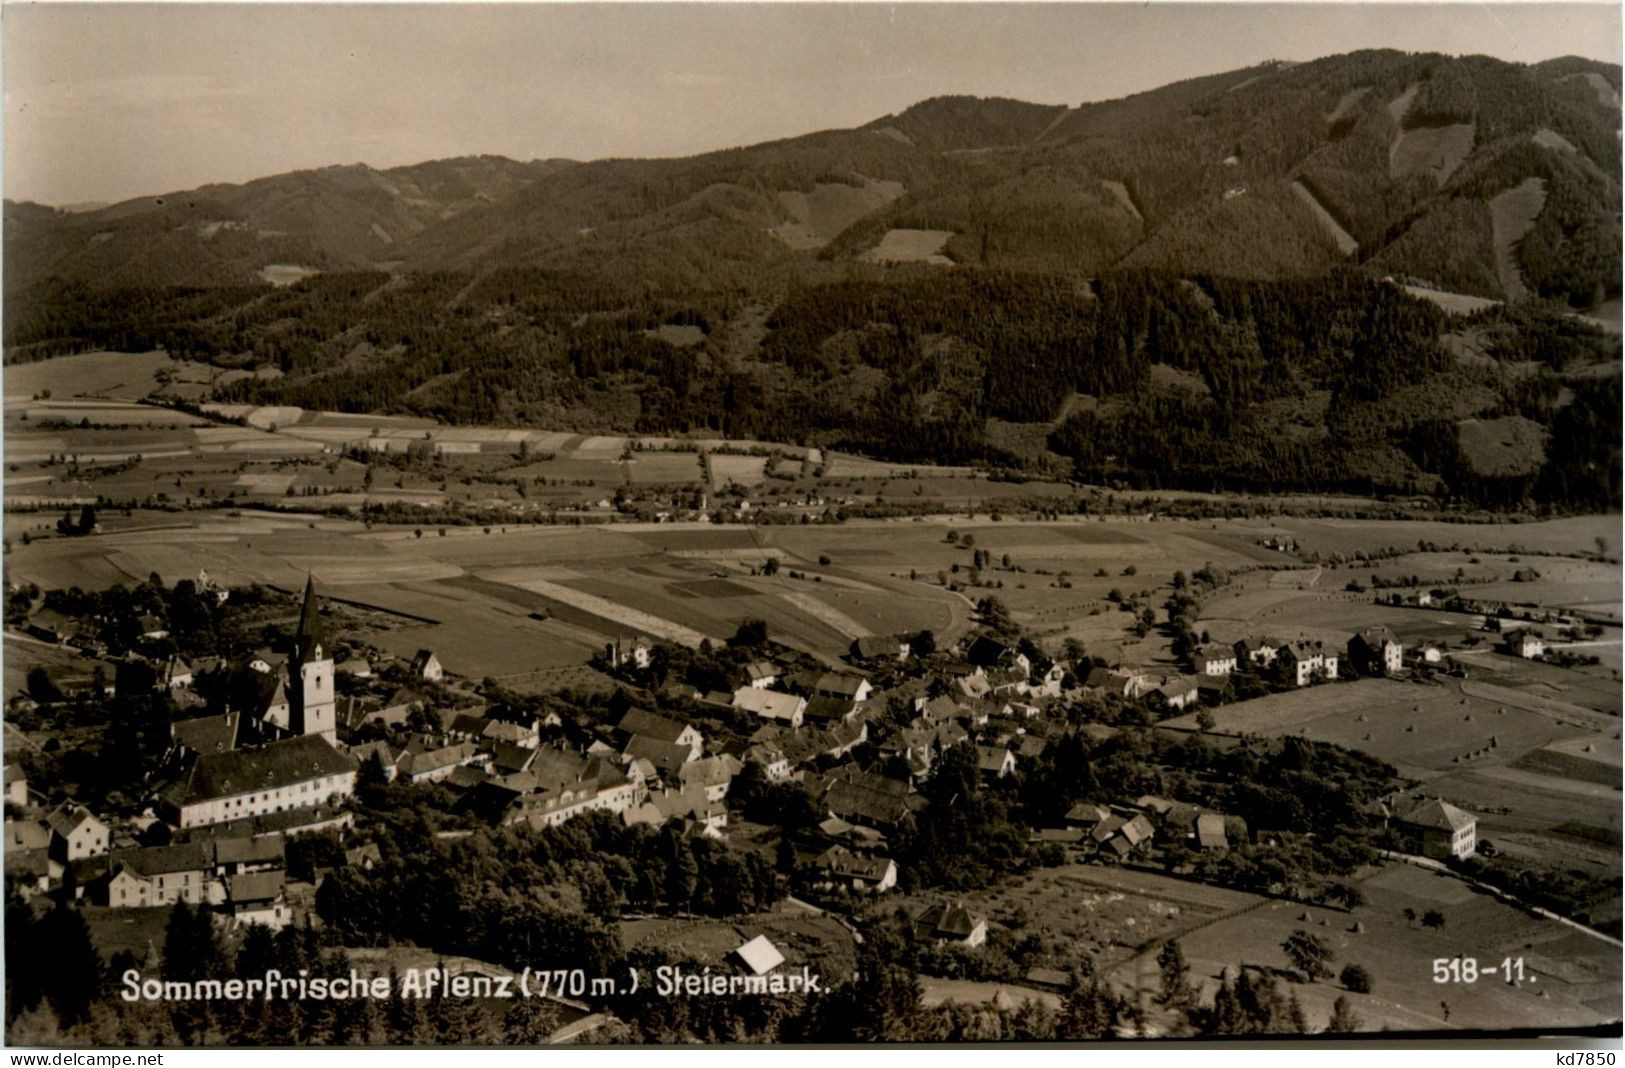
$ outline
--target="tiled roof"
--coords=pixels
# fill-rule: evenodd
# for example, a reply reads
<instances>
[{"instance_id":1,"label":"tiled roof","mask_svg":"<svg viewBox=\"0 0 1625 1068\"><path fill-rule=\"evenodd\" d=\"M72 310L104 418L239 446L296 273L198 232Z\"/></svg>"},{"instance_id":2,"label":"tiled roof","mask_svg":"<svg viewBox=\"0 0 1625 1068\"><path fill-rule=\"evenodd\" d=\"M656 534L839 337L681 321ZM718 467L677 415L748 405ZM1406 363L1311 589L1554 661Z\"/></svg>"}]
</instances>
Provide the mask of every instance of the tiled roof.
<instances>
[{"instance_id":1,"label":"tiled roof","mask_svg":"<svg viewBox=\"0 0 1625 1068\"><path fill-rule=\"evenodd\" d=\"M199 755L187 773L165 791L176 804L190 804L243 793L265 791L355 770L355 763L318 735L308 735L270 743L262 747Z\"/></svg>"}]
</instances>

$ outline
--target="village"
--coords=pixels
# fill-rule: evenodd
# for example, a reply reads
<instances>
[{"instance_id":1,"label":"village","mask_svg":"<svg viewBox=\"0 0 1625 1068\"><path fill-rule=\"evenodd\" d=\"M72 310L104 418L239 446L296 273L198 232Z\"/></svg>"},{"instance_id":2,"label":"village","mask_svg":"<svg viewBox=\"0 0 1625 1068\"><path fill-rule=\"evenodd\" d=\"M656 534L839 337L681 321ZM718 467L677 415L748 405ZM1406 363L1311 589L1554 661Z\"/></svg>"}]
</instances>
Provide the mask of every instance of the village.
<instances>
[{"instance_id":1,"label":"village","mask_svg":"<svg viewBox=\"0 0 1625 1068\"><path fill-rule=\"evenodd\" d=\"M525 696L447 671L432 647L401 657L371 646L354 607L331 604L313 574L298 595L226 588L204 573L166 589L157 576L117 605L11 590L8 641L67 649L101 664L89 679L36 669L8 705L5 866L8 888L43 909L57 902L103 918L191 905L226 931L323 925L322 883L388 865L370 802L432 807L451 839L516 827L542 832L594 814L624 828L710 841L762 857L783 901L856 929L891 913L884 900L898 897L917 943L976 955L1009 919L952 888L996 883L917 869L968 789L981 795L969 834L1016 835L1021 867L1141 870L1275 898L1346 909L1361 897L1349 884L1362 861L1324 859L1333 842L1358 841L1358 857L1434 869L1495 857L1474 813L1375 760L1340 778L1351 805L1295 826L1250 805L1227 808L1211 799L1244 795L1213 760L1286 760L1278 741L1222 725L1270 702L1374 684L1427 689L1480 672L1459 654L1490 643L1500 656L1539 662L1603 627L1538 605L1476 599L1447 588L1360 591L1365 602L1467 621L1458 639L1402 642L1387 625L1361 628L1340 641L1251 632L1227 643L1207 633L1200 606L1232 581L1221 568L1173 576L1157 613L1143 592L1120 600L1132 635L1158 634L1170 653L1147 665L1113 643L1068 641L1048 651L1026 635L994 593L977 600L971 630L940 648L932 630L856 637L839 663L778 642L761 620L745 619L727 642L674 643L632 633L605 643L587 668L605 683L595 691ZM84 785L29 773L28 767L71 768L60 760L15 759L18 725L128 714L139 694L164 736L126 786L87 803ZM1010 980L987 994L997 1003L1067 991L1081 974L1125 956L1107 946L1024 955L1034 966L1012 974L1009 961L953 966ZM231 656L186 614L222 619L252 603L291 623L249 630L265 643ZM767 975L797 953L744 928L724 959L744 974ZM1252 858L1287 851L1321 858L1259 874ZM134 960L156 960L161 948L154 939L123 947ZM1130 764L1112 786L1104 769Z\"/></svg>"}]
</instances>

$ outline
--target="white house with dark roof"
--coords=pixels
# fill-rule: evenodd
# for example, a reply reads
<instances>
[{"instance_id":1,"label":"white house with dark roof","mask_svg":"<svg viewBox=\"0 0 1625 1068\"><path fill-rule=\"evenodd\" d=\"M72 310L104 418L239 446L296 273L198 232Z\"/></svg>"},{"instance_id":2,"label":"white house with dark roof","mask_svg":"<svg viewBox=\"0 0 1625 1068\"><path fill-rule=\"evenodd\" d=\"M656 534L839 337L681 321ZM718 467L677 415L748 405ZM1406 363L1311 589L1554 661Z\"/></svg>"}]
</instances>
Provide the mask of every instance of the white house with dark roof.
<instances>
[{"instance_id":1,"label":"white house with dark roof","mask_svg":"<svg viewBox=\"0 0 1625 1068\"><path fill-rule=\"evenodd\" d=\"M48 815L45 822L51 834L50 854L55 859L66 863L108 853L111 839L109 827L84 806L70 801L62 804Z\"/></svg>"},{"instance_id":2,"label":"white house with dark roof","mask_svg":"<svg viewBox=\"0 0 1625 1068\"><path fill-rule=\"evenodd\" d=\"M184 829L320 805L355 792L356 762L338 751L321 735L303 735L252 748L200 754L187 765L185 770L158 790L156 797L158 811L169 823Z\"/></svg>"},{"instance_id":3,"label":"white house with dark roof","mask_svg":"<svg viewBox=\"0 0 1625 1068\"><path fill-rule=\"evenodd\" d=\"M1476 850L1476 817L1438 798L1433 798L1398 803L1391 820L1408 847L1430 858L1442 860L1471 857Z\"/></svg>"},{"instance_id":4,"label":"white house with dark roof","mask_svg":"<svg viewBox=\"0 0 1625 1068\"><path fill-rule=\"evenodd\" d=\"M1380 626L1359 631L1350 637L1347 648L1348 661L1355 670L1369 674L1396 674L1402 670L1404 655L1403 645L1388 628Z\"/></svg>"}]
</instances>

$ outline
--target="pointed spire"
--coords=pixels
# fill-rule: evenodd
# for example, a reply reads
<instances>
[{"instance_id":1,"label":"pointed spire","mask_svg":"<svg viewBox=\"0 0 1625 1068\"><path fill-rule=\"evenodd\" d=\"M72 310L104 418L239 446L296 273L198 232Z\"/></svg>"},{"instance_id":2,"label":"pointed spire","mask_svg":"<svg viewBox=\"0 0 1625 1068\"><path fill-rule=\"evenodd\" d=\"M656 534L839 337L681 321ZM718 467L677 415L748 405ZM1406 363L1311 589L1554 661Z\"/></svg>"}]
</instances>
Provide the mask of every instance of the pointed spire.
<instances>
[{"instance_id":1,"label":"pointed spire","mask_svg":"<svg viewBox=\"0 0 1625 1068\"><path fill-rule=\"evenodd\" d=\"M307 573L307 581L297 630L294 642L296 654L300 659L307 659L312 649L321 644L322 638L313 577Z\"/></svg>"}]
</instances>

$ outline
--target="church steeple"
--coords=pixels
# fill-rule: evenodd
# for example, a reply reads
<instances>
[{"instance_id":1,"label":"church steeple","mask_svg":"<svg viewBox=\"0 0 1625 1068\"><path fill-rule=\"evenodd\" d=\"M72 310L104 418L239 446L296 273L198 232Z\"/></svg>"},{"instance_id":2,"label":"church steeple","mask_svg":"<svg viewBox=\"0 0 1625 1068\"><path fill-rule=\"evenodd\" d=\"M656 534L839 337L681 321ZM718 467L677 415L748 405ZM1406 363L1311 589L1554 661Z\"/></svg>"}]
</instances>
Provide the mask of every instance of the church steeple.
<instances>
[{"instance_id":1,"label":"church steeple","mask_svg":"<svg viewBox=\"0 0 1625 1068\"><path fill-rule=\"evenodd\" d=\"M323 643L314 587L313 576L307 575L307 582L297 631L294 637L294 655L298 660L322 659Z\"/></svg>"},{"instance_id":2,"label":"church steeple","mask_svg":"<svg viewBox=\"0 0 1625 1068\"><path fill-rule=\"evenodd\" d=\"M313 577L308 577L297 630L294 637L293 654L288 663L289 683L289 716L291 733L298 735L320 734L330 742L336 741L336 697L334 687L334 665L325 643L318 613Z\"/></svg>"}]
</instances>

